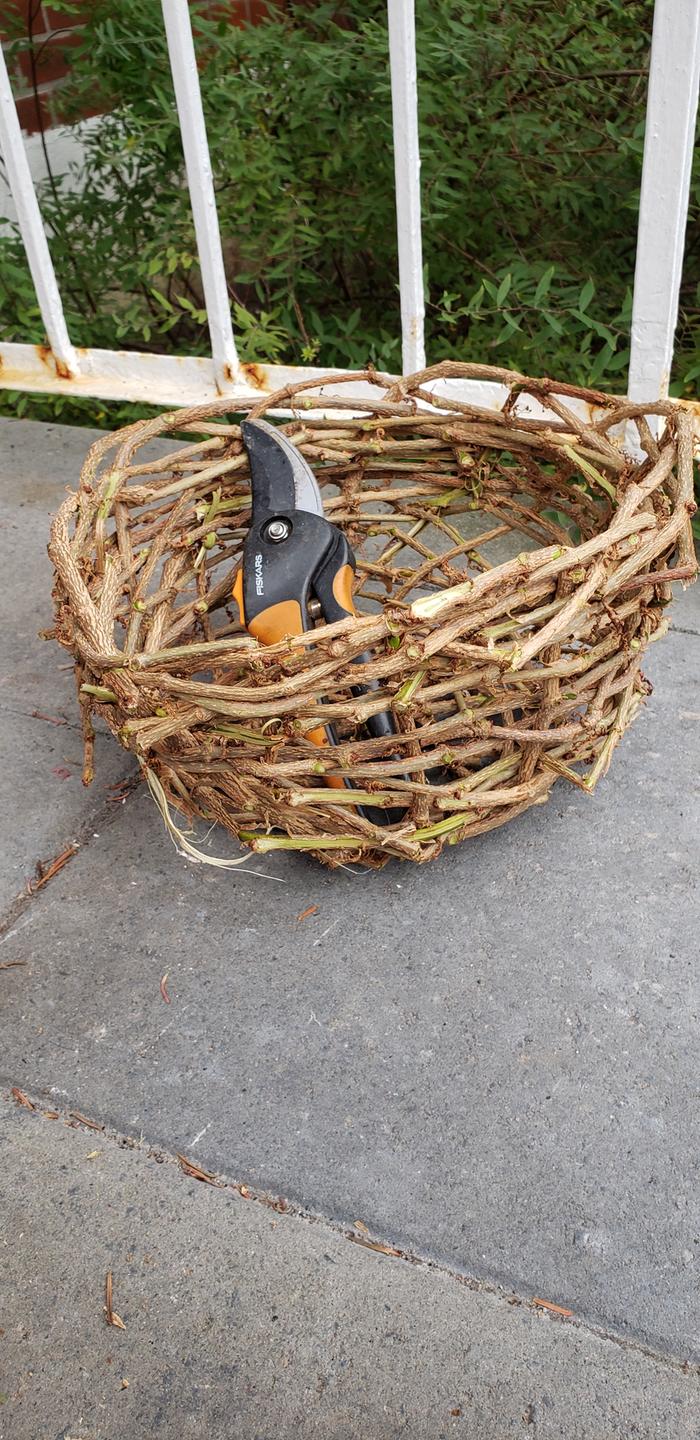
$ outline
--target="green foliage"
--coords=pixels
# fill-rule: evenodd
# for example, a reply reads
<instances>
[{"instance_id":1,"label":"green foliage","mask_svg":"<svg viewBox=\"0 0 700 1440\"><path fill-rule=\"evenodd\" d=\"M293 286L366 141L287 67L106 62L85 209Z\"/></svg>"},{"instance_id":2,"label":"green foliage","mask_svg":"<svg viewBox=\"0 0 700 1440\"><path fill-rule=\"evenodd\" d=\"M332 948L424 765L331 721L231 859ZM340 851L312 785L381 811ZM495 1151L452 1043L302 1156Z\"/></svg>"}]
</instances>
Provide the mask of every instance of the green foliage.
<instances>
[{"instance_id":1,"label":"green foliage","mask_svg":"<svg viewBox=\"0 0 700 1440\"><path fill-rule=\"evenodd\" d=\"M486 361L619 389L627 360L652 0L610 0L582 8L579 0L510 0L417 0L428 355ZM237 341L244 359L397 368L401 359L385 0L325 0L312 6L290 0L260 26L236 28L207 6L193 6L205 112ZM195 354L208 352L208 335L159 0L94 0L61 99L63 119L78 117L87 102L106 111L100 125L87 129L80 173L69 186L60 175L43 184L41 199L71 334L77 344ZM0 283L6 339L45 339L19 243L8 238L0 248ZM677 375L681 389L700 376L700 346L693 334L700 278L697 248L690 244L684 282ZM105 421L105 404L25 397L26 413ZM700 187L695 179L691 214L695 224Z\"/></svg>"}]
</instances>

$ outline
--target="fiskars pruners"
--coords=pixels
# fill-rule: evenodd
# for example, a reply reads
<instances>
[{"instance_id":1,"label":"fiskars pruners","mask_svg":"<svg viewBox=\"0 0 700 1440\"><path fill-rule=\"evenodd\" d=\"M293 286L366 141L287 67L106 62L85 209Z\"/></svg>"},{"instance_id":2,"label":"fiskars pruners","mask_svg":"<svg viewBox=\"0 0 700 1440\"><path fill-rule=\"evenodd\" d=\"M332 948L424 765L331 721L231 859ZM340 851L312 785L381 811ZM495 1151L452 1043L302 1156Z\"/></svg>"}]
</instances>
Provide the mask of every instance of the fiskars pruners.
<instances>
[{"instance_id":1,"label":"fiskars pruners","mask_svg":"<svg viewBox=\"0 0 700 1440\"><path fill-rule=\"evenodd\" d=\"M235 578L234 591L246 628L264 644L270 644L311 629L319 613L328 623L353 615L352 586L354 559L342 531L325 519L319 487L306 460L284 434L263 420L252 420L241 423L241 435L250 465L252 508L251 524L243 551L243 563Z\"/></svg>"},{"instance_id":2,"label":"fiskars pruners","mask_svg":"<svg viewBox=\"0 0 700 1440\"><path fill-rule=\"evenodd\" d=\"M320 491L313 472L300 452L279 429L260 419L241 423L241 436L249 461L252 498L251 524L244 546L242 564L235 577L233 592L245 627L265 645L312 629L319 617L329 623L355 615L352 590L356 560L343 532L325 518ZM376 739L397 733L391 714L384 710L366 720L367 732ZM331 726L320 726L306 734L317 746L336 742ZM352 689L357 696L379 687L376 683ZM363 651L356 663L368 662L372 657ZM342 788L344 781L328 777L328 783Z\"/></svg>"}]
</instances>

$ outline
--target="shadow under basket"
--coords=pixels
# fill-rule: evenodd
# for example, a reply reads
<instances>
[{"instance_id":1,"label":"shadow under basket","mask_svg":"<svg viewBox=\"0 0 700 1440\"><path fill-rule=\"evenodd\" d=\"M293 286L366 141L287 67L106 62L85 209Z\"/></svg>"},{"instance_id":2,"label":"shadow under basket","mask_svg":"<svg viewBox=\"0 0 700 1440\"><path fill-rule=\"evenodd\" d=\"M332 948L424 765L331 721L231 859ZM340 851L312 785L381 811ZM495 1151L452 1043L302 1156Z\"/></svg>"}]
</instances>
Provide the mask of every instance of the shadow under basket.
<instances>
[{"instance_id":1,"label":"shadow under basket","mask_svg":"<svg viewBox=\"0 0 700 1440\"><path fill-rule=\"evenodd\" d=\"M139 763L181 849L187 819L214 820L255 851L306 850L329 864L382 864L391 856L424 863L451 844L505 823L546 798L559 778L591 792L650 688L639 668L648 645L666 632L671 580L693 578L692 419L670 403L636 406L593 391L486 367L449 362L400 380L371 372L315 378L252 402L249 415L273 414L316 471L328 518L345 531L357 560L356 617L265 648L241 628L232 588L250 518L249 468L230 400L170 413L101 438L88 453L77 492L67 497L53 523L49 550L55 569L56 638L74 655L85 742L85 781L92 779L93 713L98 713ZM486 380L494 408L466 402L464 380ZM389 709L397 733L371 739L367 717ZM319 747L305 736L331 723L338 743ZM346 788L331 788L327 778L343 774Z\"/></svg>"}]
</instances>

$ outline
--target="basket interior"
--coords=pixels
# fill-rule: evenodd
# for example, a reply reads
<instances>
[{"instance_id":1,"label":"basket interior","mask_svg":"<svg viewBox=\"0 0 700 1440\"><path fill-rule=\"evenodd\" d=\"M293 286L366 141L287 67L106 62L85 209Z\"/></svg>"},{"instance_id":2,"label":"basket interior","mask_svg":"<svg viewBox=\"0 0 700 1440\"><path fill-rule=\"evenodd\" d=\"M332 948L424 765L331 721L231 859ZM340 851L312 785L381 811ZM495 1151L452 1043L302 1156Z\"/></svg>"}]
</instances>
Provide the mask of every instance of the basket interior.
<instances>
[{"instance_id":1,"label":"basket interior","mask_svg":"<svg viewBox=\"0 0 700 1440\"><path fill-rule=\"evenodd\" d=\"M364 422L356 434L334 421L301 423L278 416L273 418L309 460L321 489L326 516L346 532L356 559L355 605L360 614L377 614L387 606L408 612L413 602L504 564L526 551L553 544L574 546L604 529L611 515L610 501L570 464L565 477L559 464L531 447L521 452L475 445L456 428L447 434L425 418L407 427L398 421ZM130 543L135 556L147 556L166 528L173 531L169 545L162 546L145 584L137 580L138 599L153 611L153 600L169 591L168 625L155 616L148 627L148 649L165 648L191 634L192 641L244 634L230 591L248 529L250 492L245 456L234 475L210 476L197 485L196 476L213 468L209 452L193 458L187 441L163 470L158 450L173 454L170 441L161 440L144 447L154 455L132 469L129 515ZM222 450L241 454L237 417L210 428L227 433ZM192 479L173 526L173 495L166 492L182 477ZM117 518L111 514L105 524L105 540L117 543ZM115 618L123 632L128 632L131 607L125 603ZM202 618L195 608L204 595L218 597ZM142 504L135 503L134 489L149 493ZM205 673L219 677L221 666Z\"/></svg>"}]
</instances>

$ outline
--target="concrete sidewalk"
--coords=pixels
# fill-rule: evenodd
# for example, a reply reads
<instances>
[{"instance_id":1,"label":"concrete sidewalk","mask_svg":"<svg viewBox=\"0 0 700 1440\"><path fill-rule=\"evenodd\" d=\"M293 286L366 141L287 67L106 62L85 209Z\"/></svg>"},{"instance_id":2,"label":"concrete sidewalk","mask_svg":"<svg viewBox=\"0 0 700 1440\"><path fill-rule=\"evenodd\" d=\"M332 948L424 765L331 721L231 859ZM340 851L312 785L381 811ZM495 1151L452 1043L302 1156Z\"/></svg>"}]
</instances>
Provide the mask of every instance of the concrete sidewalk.
<instances>
[{"instance_id":1,"label":"concrete sidewalk","mask_svg":"<svg viewBox=\"0 0 700 1440\"><path fill-rule=\"evenodd\" d=\"M228 1187L219 1189L186 1178L167 1156L126 1148L113 1136L3 1105L0 1114L4 1165L10 1144L15 1198L4 1228L8 1256L3 1283L6 1332L0 1434L5 1440L69 1437L265 1437L459 1437L586 1436L697 1435L697 1378L629 1346L462 1281L448 1272L371 1250L359 1228L352 1244L335 1225L272 1209ZM113 1275L112 1305L125 1328L107 1327L103 1309L106 1272Z\"/></svg>"},{"instance_id":2,"label":"concrete sidewalk","mask_svg":"<svg viewBox=\"0 0 700 1440\"><path fill-rule=\"evenodd\" d=\"M147 794L114 789L133 772L129 758L104 736L93 790L82 790L77 712L65 655L34 637L50 620L47 518L77 474L89 432L0 421L6 655L0 677L6 841L0 856L0 890L6 918L0 972L4 1145L0 1184L6 1247L0 1275L0 1436L9 1440L106 1440L125 1435L278 1436L560 1436L700 1437L700 1256L697 931L698 772L700 757L700 587L678 598L672 632L648 657L655 692L593 800L560 784L551 803L416 870L394 864L375 875L331 874L301 857L269 856L255 865L270 878L191 867L177 855ZM284 1213L183 1176L176 1153L258 1195L284 1196ZM34 869L77 841L76 856L31 899L24 888ZM104 1275L111 1268L124 1332L105 1326ZM11 1100L10 1086L28 1095L33 1111Z\"/></svg>"}]
</instances>

